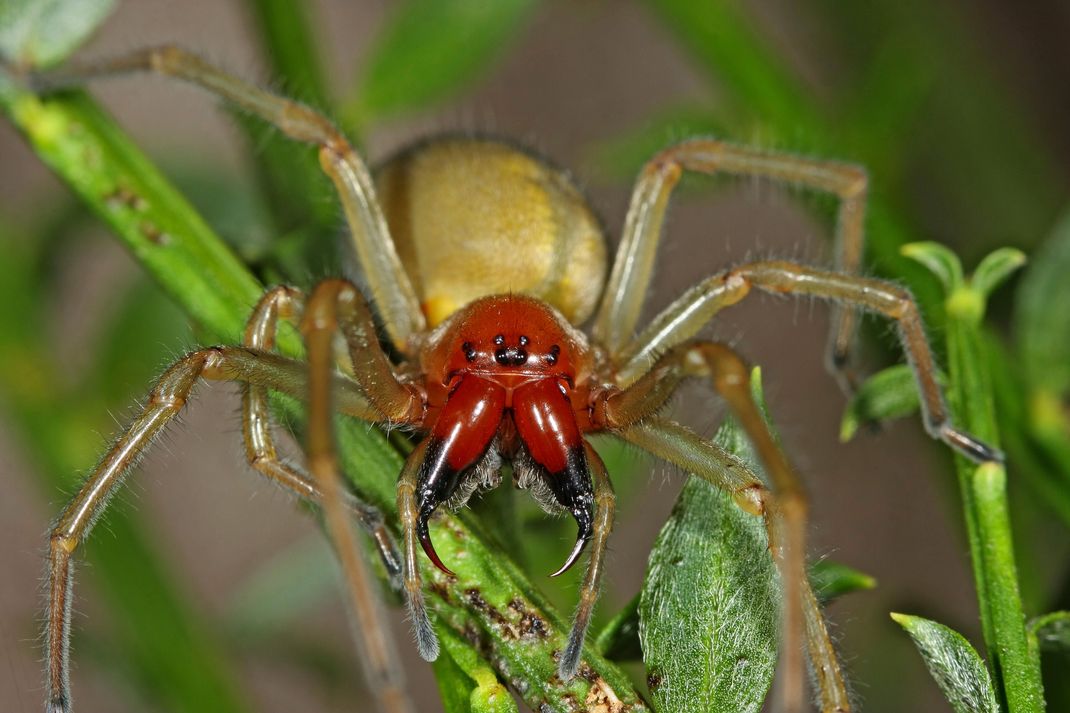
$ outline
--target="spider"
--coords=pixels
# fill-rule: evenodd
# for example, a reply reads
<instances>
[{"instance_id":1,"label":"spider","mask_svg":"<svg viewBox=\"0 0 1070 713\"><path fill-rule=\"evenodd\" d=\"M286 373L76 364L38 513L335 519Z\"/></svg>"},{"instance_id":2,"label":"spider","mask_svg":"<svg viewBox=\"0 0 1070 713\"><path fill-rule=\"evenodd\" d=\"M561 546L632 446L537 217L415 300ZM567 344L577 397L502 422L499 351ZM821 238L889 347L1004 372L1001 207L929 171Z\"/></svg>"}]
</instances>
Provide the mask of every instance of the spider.
<instances>
[{"instance_id":1,"label":"spider","mask_svg":"<svg viewBox=\"0 0 1070 713\"><path fill-rule=\"evenodd\" d=\"M242 345L199 349L174 362L155 383L145 407L100 461L50 531L47 658L48 711L67 713L72 554L153 439L179 413L199 379L241 382L244 450L253 469L321 508L347 579L382 705L392 710L406 710L385 635L374 614L374 598L348 525L351 515L371 534L388 573L403 589L420 655L434 661L440 649L425 603L419 564L420 553L448 575L427 526L438 507L460 508L475 491L498 486L503 461L511 463L516 485L528 489L546 510L569 513L577 523L576 543L555 576L570 568L590 549L577 607L557 672L566 681L576 674L601 579L615 503L608 472L585 436L605 432L727 490L741 509L763 519L785 589L781 701L787 711L805 707L803 640L809 655L823 711L850 710L839 664L805 571L806 497L794 469L768 429L750 393L745 363L731 347L695 337L715 315L756 290L829 299L836 309L828 361L844 383L859 308L894 320L921 395L924 425L931 435L974 461L998 460L1000 453L951 425L917 306L905 288L859 275L867 175L853 165L773 153L702 137L680 142L651 157L635 184L619 248L607 278L605 238L593 211L567 175L541 158L503 141L469 136L438 137L416 145L387 162L375 180L340 131L312 109L247 84L181 49L164 46L38 78L42 88L135 71L150 71L196 84L274 125L290 138L318 146L321 165L338 190L370 298L342 278L322 281L307 296L286 285L266 291L248 320ZM723 269L685 291L647 326L638 328L671 193L684 171L765 177L837 196L837 269L826 270L785 261L758 261ZM406 426L419 436L396 485L401 550L380 513L340 487L330 419L335 410L370 423ZM682 381L704 378L727 403L754 446L773 488L742 470L717 446L659 412ZM307 400L307 471L280 459L271 436L270 390ZM306 343L307 365L274 351L280 319L297 323ZM334 346L341 335L351 363L347 374L336 370Z\"/></svg>"}]
</instances>

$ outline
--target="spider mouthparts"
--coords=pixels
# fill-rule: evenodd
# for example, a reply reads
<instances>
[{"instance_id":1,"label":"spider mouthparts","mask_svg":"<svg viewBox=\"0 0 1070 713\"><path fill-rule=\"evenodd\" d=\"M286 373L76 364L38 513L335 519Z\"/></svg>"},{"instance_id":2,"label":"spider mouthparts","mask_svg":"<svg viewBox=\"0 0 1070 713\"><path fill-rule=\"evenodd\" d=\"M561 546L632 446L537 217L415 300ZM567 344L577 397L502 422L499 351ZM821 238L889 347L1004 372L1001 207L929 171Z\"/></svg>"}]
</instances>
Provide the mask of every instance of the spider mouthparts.
<instances>
[{"instance_id":1,"label":"spider mouthparts","mask_svg":"<svg viewBox=\"0 0 1070 713\"><path fill-rule=\"evenodd\" d=\"M420 542L427 556L436 567L447 575L456 576L453 572L444 565L437 553L432 543L425 521L420 529L419 536Z\"/></svg>"},{"instance_id":2,"label":"spider mouthparts","mask_svg":"<svg viewBox=\"0 0 1070 713\"><path fill-rule=\"evenodd\" d=\"M562 574L572 567L581 555L589 539L589 535L585 536L581 530L581 534L577 538L576 542L565 563L555 572L549 576L556 577Z\"/></svg>"}]
</instances>

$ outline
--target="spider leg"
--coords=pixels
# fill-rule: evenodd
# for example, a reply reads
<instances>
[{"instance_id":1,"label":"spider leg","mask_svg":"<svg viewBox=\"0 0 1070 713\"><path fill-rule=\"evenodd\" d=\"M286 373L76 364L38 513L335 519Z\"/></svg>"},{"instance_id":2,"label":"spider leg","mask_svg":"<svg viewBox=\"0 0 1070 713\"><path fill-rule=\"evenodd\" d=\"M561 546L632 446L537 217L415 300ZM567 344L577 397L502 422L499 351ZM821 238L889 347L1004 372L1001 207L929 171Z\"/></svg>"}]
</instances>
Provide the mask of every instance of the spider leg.
<instances>
[{"instance_id":1,"label":"spider leg","mask_svg":"<svg viewBox=\"0 0 1070 713\"><path fill-rule=\"evenodd\" d=\"M403 268L375 193L372 178L364 162L341 132L321 114L299 103L278 96L247 83L219 69L192 53L176 47L164 45L101 61L72 66L56 72L33 77L34 86L42 90L81 84L88 80L142 71L147 71L176 78L200 86L273 125L291 139L318 145L321 165L336 187L352 234L357 256L386 330L395 346L402 352L408 352L411 337L427 328L415 290Z\"/></svg>"},{"instance_id":2,"label":"spider leg","mask_svg":"<svg viewBox=\"0 0 1070 713\"><path fill-rule=\"evenodd\" d=\"M591 548L587 569L581 586L579 602L576 609L566 648L559 661L558 676L566 681L572 678L578 669L583 644L593 611L600 592L606 548L613 522L615 507L615 497L605 464L591 445L585 442L586 457L593 479L595 510Z\"/></svg>"},{"instance_id":3,"label":"spider leg","mask_svg":"<svg viewBox=\"0 0 1070 713\"><path fill-rule=\"evenodd\" d=\"M433 661L438 658L440 645L427 612L419 569L420 543L418 532L419 510L417 498L417 486L421 466L424 461L430 439L428 435L409 455L404 465L397 487L398 509L403 538L403 573L407 604L418 651L424 660Z\"/></svg>"},{"instance_id":4,"label":"spider leg","mask_svg":"<svg viewBox=\"0 0 1070 713\"><path fill-rule=\"evenodd\" d=\"M868 181L865 171L854 165L771 152L710 139L696 139L682 142L659 153L647 163L634 187L620 246L592 330L595 340L615 354L623 350L634 334L649 287L669 199L684 170L710 174L722 172L734 175L762 177L836 195L840 201L835 232L835 269L841 273L857 274L862 256L864 236L863 227ZM836 306L829 346L829 364L844 389L849 390L855 381L847 369L856 323L855 309Z\"/></svg>"},{"instance_id":5,"label":"spider leg","mask_svg":"<svg viewBox=\"0 0 1070 713\"><path fill-rule=\"evenodd\" d=\"M47 704L49 713L67 713L70 709L69 672L69 646L73 575L72 554L87 537L112 496L119 490L125 477L141 458L151 443L181 410L198 380L245 380L268 385L276 383L289 385L298 380L296 364L292 362L261 360L257 354L244 349L219 347L199 350L180 359L165 371L150 392L147 404L105 454L51 528L48 559L48 586L49 600L46 625L46 670Z\"/></svg>"},{"instance_id":6,"label":"spider leg","mask_svg":"<svg viewBox=\"0 0 1070 713\"><path fill-rule=\"evenodd\" d=\"M264 394L269 387L300 399L308 396L312 381L306 365L259 349L273 347L275 325L281 308L284 317L297 309L294 292L281 287L265 296L254 312L246 332L247 347L219 347L200 350L183 357L165 371L151 391L146 406L109 449L51 529L48 566L49 598L46 627L47 697L50 713L65 713L70 710L69 673L69 644L73 573L72 554L85 539L126 476L166 425L180 412L199 379L234 381L248 385L243 400L243 433L248 457L254 468L292 492L325 507L331 500L321 483L278 461L271 438ZM390 399L398 396L399 383L366 388L327 370L326 385L343 412L368 421L382 421L388 415L371 403L399 406ZM378 512L349 494L340 502L336 495L334 501L351 509L376 542L388 571L398 572L398 554ZM343 332L356 335L370 328L353 315L371 318L361 300L355 307L342 300ZM391 712L407 710L407 705L389 698L400 686L381 686L385 704ZM387 361L380 349L381 362L373 355L361 358L365 380L376 375L373 365ZM422 410L421 405L395 409L394 414ZM365 588L364 598L375 597L371 589ZM397 674L390 672L386 680L390 683ZM321 376L319 399L323 399Z\"/></svg>"},{"instance_id":7,"label":"spider leg","mask_svg":"<svg viewBox=\"0 0 1070 713\"><path fill-rule=\"evenodd\" d=\"M298 466L285 462L278 456L271 430L272 424L267 387L250 381L242 385L242 430L246 457L249 465L266 477L281 484L307 501L318 504L323 501L322 493L316 482ZM243 341L244 346L262 351L274 350L279 317L290 320L299 318L304 298L297 289L281 286L269 290L261 299L248 320ZM346 489L341 494L346 506L355 516L374 541L392 584L397 589L400 585L401 565L397 548L379 510L355 497ZM302 397L308 392L307 377L295 390ZM370 411L364 420L378 420Z\"/></svg>"},{"instance_id":8,"label":"spider leg","mask_svg":"<svg viewBox=\"0 0 1070 713\"><path fill-rule=\"evenodd\" d=\"M351 593L358 641L364 643L365 669L370 675L369 683L385 710L394 712L411 711L411 705L405 693L403 675L372 579L353 536L344 506L333 433L334 340L339 331L345 336L351 350L358 382L365 386L370 401L392 420L414 420L408 416L414 412L422 414L422 399L395 379L387 358L377 344L367 341L375 335L370 313L359 291L348 281L334 279L320 282L309 297L300 324L309 360L308 395L307 454L309 469L322 494L321 505L327 530L334 544ZM378 366L389 372L389 383L373 382ZM381 410L376 401L384 402Z\"/></svg>"},{"instance_id":9,"label":"spider leg","mask_svg":"<svg viewBox=\"0 0 1070 713\"><path fill-rule=\"evenodd\" d=\"M936 375L936 367L917 305L907 289L886 281L842 274L782 261L761 261L747 264L718 274L694 286L668 307L622 352L618 383L625 387L634 382L649 369L657 354L662 353L690 339L720 310L743 299L755 287L774 294L808 295L865 309L895 320L904 352L913 371L920 395L924 426L929 434L975 462L1002 461L1002 452L953 426Z\"/></svg>"},{"instance_id":10,"label":"spider leg","mask_svg":"<svg viewBox=\"0 0 1070 713\"><path fill-rule=\"evenodd\" d=\"M844 682L823 619L806 578L805 545L808 504L803 486L766 424L750 392L748 371L742 359L730 348L718 343L698 342L679 346L664 355L649 372L627 389L608 396L601 405L600 419L611 432L629 428L660 408L686 377L706 377L725 400L747 435L775 488L771 494L752 474L738 474L738 464L726 473L721 470L728 459L713 445L703 441L702 453L678 453L673 450L687 448L688 434L679 427L662 426L663 434L641 429L625 430L620 436L709 480L715 485L731 492L743 509L764 515L770 544L781 573L785 601L780 696L783 711L799 711L805 705L802 652L804 633L819 682L823 711L845 711L849 709Z\"/></svg>"}]
</instances>

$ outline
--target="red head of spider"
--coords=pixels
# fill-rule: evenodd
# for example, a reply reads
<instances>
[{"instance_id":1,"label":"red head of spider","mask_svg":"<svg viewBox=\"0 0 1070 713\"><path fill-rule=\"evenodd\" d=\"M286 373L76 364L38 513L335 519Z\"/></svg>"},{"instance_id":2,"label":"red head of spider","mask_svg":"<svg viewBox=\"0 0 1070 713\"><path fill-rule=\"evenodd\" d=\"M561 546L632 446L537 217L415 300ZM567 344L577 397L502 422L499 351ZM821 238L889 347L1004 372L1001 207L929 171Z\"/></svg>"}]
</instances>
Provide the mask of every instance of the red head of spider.
<instances>
[{"instance_id":1,"label":"red head of spider","mask_svg":"<svg viewBox=\"0 0 1070 713\"><path fill-rule=\"evenodd\" d=\"M418 533L423 548L435 565L449 573L431 544L426 520L443 502L455 506L465 501L476 488L495 485L502 458L512 462L518 486L530 489L547 510L566 510L576 519L579 529L576 544L558 575L574 564L592 534L593 492L581 435L587 419L590 354L585 338L545 302L516 294L479 299L448 319L431 336L421 355L422 368L427 377L427 421L432 432L417 483Z\"/></svg>"}]
</instances>

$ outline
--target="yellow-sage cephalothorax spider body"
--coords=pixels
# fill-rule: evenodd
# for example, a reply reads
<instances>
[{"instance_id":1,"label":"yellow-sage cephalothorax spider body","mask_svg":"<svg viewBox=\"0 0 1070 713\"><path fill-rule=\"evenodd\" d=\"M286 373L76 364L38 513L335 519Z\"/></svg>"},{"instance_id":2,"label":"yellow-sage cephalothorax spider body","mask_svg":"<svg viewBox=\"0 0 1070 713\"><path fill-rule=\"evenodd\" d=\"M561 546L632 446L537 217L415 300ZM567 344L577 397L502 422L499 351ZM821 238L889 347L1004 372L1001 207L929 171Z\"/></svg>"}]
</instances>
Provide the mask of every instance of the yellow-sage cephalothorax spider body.
<instances>
[{"instance_id":1,"label":"yellow-sage cephalothorax spider body","mask_svg":"<svg viewBox=\"0 0 1070 713\"><path fill-rule=\"evenodd\" d=\"M606 432L729 491L741 508L763 519L784 585L782 708L795 711L805 707L803 645L805 639L822 710L849 710L843 677L805 571L806 502L800 482L752 401L744 363L730 347L695 337L716 314L756 290L821 298L837 303L829 361L844 370L859 307L894 320L917 381L928 433L975 460L997 459L1000 454L950 424L919 313L910 295L899 286L858 276L867 181L864 172L850 165L770 153L703 138L681 142L652 157L637 180L618 251L607 274L605 239L590 207L564 174L533 155L496 140L456 137L425 141L386 164L375 182L357 153L327 119L298 104L257 89L178 49L164 47L38 79L43 87L147 69L195 83L273 124L291 138L318 145L321 164L338 189L370 300L349 281L321 281L307 297L291 287L266 292L250 316L242 345L198 350L180 359L159 378L143 411L109 450L54 526L50 544L47 643L48 708L56 713L69 711L68 662L72 554L147 445L181 409L198 379L228 380L243 383L243 434L247 459L256 470L299 496L320 505L343 567L380 706L395 712L409 709L388 638L375 614L374 597L348 526L351 514L371 533L389 574L403 586L420 652L428 660L438 655L438 640L424 601L418 560L424 555L446 572L428 533L427 521L440 505L459 506L478 488L497 485L502 460L511 462L517 484L530 489L546 508L572 514L579 536L561 572L590 550L573 627L558 659L558 676L568 681L580 667L587 628L597 595L615 503L607 471L585 436ZM684 170L766 177L833 194L839 199L835 272L782 261L758 261L722 270L685 291L646 327L639 325L670 195ZM335 410L368 422L407 425L418 437L400 476L397 491L401 551L381 515L340 488L330 421ZM725 399L752 442L771 480L772 489L739 468L716 445L658 413L683 380L702 378ZM308 417L305 468L280 460L270 434L269 390L306 398ZM297 322L306 341L307 365L274 352L279 319ZM351 378L336 371L333 346L340 335L348 348ZM377 333L372 306L385 334Z\"/></svg>"}]
</instances>

